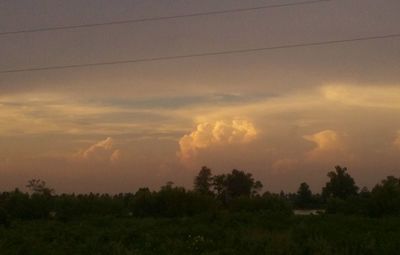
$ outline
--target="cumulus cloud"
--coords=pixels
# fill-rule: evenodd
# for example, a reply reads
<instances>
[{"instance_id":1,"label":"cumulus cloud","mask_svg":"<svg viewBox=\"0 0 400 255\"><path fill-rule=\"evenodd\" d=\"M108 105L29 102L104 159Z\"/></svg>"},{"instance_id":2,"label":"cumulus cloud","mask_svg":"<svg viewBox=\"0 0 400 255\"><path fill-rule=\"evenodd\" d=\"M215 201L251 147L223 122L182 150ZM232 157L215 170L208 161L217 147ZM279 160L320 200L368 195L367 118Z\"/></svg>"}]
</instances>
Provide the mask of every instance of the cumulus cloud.
<instances>
[{"instance_id":1,"label":"cumulus cloud","mask_svg":"<svg viewBox=\"0 0 400 255\"><path fill-rule=\"evenodd\" d=\"M255 139L257 135L257 131L252 122L245 120L239 120L225 121L222 120L211 123L212 122L206 122L198 124L195 130L189 134L183 136L179 142L180 150L177 155L183 160L189 159L196 155L199 150L216 145L224 145L238 143L246 143Z\"/></svg>"},{"instance_id":2,"label":"cumulus cloud","mask_svg":"<svg viewBox=\"0 0 400 255\"><path fill-rule=\"evenodd\" d=\"M273 162L271 166L273 173L285 173L290 172L297 169L304 169L305 166L310 165L310 163L322 162L332 164L338 164L337 160L346 160L350 159L351 155L345 148L342 137L335 130L328 129L309 135L304 135L303 139L313 143L314 147L310 150L299 153L293 157L280 158Z\"/></svg>"},{"instance_id":3,"label":"cumulus cloud","mask_svg":"<svg viewBox=\"0 0 400 255\"><path fill-rule=\"evenodd\" d=\"M310 135L303 136L303 138L315 144L315 148L310 151L307 153L309 158L312 159L327 155L332 155L343 151L344 149L342 140L336 131L328 129L314 134Z\"/></svg>"},{"instance_id":4,"label":"cumulus cloud","mask_svg":"<svg viewBox=\"0 0 400 255\"><path fill-rule=\"evenodd\" d=\"M120 160L121 156L121 152L120 150L115 148L114 144L114 140L110 137L109 137L104 140L98 142L92 145L88 148L82 151L78 154L78 158L82 160L87 160L93 162L116 162Z\"/></svg>"},{"instance_id":5,"label":"cumulus cloud","mask_svg":"<svg viewBox=\"0 0 400 255\"><path fill-rule=\"evenodd\" d=\"M315 150L324 151L337 149L341 147L339 139L339 137L336 131L330 130L326 130L310 135L302 136L307 140L313 142L317 145L316 146Z\"/></svg>"}]
</instances>

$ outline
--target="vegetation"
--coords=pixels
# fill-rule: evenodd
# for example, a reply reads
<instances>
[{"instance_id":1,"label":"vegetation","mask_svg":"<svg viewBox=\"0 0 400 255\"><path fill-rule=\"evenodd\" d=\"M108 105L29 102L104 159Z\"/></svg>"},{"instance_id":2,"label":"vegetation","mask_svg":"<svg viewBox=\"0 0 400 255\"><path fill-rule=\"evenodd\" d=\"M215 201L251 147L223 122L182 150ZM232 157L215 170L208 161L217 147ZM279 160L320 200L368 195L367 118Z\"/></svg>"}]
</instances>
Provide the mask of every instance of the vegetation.
<instances>
[{"instance_id":1,"label":"vegetation","mask_svg":"<svg viewBox=\"0 0 400 255\"><path fill-rule=\"evenodd\" d=\"M218 254L253 254L257 255L262 254L363 254L399 254L400 222L397 218L372 218L332 215L302 217L298 216L284 216L259 212L249 212L233 213L219 212L215 214L207 214L190 217L168 218L136 218L103 216L85 217L65 223L54 220L15 221L10 228L0 228L0 250L2 255L71 255L86 255L90 254L103 255L155 254L201 254L205 255Z\"/></svg>"},{"instance_id":2,"label":"vegetation","mask_svg":"<svg viewBox=\"0 0 400 255\"><path fill-rule=\"evenodd\" d=\"M333 198L346 199L352 196L357 195L358 188L355 184L354 180L347 172L347 168L343 168L337 165L335 168L336 171L331 171L328 173L329 181L323 189L322 191L322 195L324 199Z\"/></svg>"},{"instance_id":3,"label":"vegetation","mask_svg":"<svg viewBox=\"0 0 400 255\"><path fill-rule=\"evenodd\" d=\"M299 208L304 209L313 207L313 206L315 203L312 192L310 189L309 185L307 183L303 182L304 183L301 183L296 195L295 204L296 207Z\"/></svg>"},{"instance_id":4,"label":"vegetation","mask_svg":"<svg viewBox=\"0 0 400 255\"><path fill-rule=\"evenodd\" d=\"M370 191L365 187L359 190L346 168L338 166L328 174L328 180L320 194L313 194L308 184L303 182L296 193L286 193L274 194L269 192L261 193L262 184L253 178L252 174L234 169L229 174L213 175L211 169L203 167L194 179L194 189L190 190L168 183L158 191L152 191L147 188L141 188L134 193L116 194L57 194L41 180L32 180L28 182L29 194L17 190L0 193L0 254L170 254L396 254L400 247L400 179L390 176L379 183ZM326 210L324 214L312 216L298 216L293 214L293 209L315 209Z\"/></svg>"}]
</instances>

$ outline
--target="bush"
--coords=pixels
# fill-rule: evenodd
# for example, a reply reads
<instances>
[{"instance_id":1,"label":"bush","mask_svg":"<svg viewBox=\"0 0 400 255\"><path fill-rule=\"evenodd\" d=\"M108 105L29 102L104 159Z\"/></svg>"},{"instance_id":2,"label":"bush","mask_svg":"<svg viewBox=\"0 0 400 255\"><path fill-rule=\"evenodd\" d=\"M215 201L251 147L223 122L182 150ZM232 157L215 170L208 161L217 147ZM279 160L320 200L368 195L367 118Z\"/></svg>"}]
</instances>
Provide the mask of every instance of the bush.
<instances>
[{"instance_id":1,"label":"bush","mask_svg":"<svg viewBox=\"0 0 400 255\"><path fill-rule=\"evenodd\" d=\"M261 197L255 197L251 198L247 197L241 197L231 200L228 206L229 210L234 212L235 211L248 211L253 212L262 211L277 212L286 215L292 214L292 209L286 201L276 195L265 195Z\"/></svg>"}]
</instances>

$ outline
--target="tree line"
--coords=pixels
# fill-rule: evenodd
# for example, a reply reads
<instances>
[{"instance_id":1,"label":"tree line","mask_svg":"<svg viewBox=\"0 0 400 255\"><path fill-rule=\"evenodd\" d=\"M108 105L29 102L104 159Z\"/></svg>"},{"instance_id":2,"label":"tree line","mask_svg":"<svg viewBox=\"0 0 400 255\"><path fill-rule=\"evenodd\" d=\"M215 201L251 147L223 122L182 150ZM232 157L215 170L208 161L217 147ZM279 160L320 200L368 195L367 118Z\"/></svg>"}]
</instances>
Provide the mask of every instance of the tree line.
<instances>
[{"instance_id":1,"label":"tree line","mask_svg":"<svg viewBox=\"0 0 400 255\"><path fill-rule=\"evenodd\" d=\"M390 215L400 215L400 179L390 176L380 182L370 191L366 188L359 189L345 167L336 166L334 170L327 173L328 181L319 193L313 193L306 182L301 183L296 193L275 193L267 192L261 193L263 185L260 181L254 179L251 173L235 169L226 174L213 175L211 169L203 166L194 180L193 190L189 190L169 182L157 191L152 191L147 188L140 188L134 193L122 193L114 195L93 193L85 194L57 194L41 180L30 180L26 186L31 192L23 192L18 189L13 191L0 193L0 224L7 225L12 219L54 219L66 221L81 217L88 217L94 215L111 215L123 217L179 217L205 213L214 214L219 212L256 211L290 215L294 209L324 209L327 213L356 214L375 217Z\"/></svg>"}]
</instances>

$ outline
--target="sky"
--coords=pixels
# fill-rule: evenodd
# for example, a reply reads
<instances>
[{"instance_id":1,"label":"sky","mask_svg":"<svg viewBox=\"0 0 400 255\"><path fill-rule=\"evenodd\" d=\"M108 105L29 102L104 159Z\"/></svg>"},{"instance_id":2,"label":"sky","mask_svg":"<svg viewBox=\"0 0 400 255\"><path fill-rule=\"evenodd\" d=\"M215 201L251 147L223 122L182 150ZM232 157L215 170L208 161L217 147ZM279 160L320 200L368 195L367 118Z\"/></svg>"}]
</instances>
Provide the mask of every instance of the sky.
<instances>
[{"instance_id":1,"label":"sky","mask_svg":"<svg viewBox=\"0 0 400 255\"><path fill-rule=\"evenodd\" d=\"M400 176L400 37L383 39L245 53L127 64L15 73L0 73L0 190L22 189L31 178L41 178L58 192L133 192L142 187L157 189L168 181L190 188L201 166L206 165L216 174L226 173L235 168L249 172L264 184L264 191L296 191L301 182L307 182L316 193L328 180L326 174L337 165L346 166L358 185L371 187L389 175ZM346 39L400 33L400 0L332 0L319 3L235 13L86 28L4 35L0 35L0 71L5 70L159 57ZM218 0L119 0L115 1L97 0L8 0L0 2L0 32L154 17L301 2L297 0Z\"/></svg>"}]
</instances>

